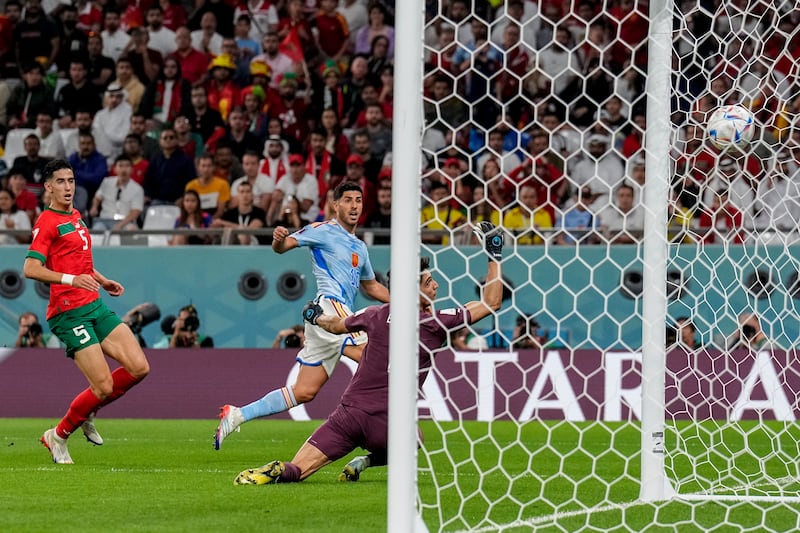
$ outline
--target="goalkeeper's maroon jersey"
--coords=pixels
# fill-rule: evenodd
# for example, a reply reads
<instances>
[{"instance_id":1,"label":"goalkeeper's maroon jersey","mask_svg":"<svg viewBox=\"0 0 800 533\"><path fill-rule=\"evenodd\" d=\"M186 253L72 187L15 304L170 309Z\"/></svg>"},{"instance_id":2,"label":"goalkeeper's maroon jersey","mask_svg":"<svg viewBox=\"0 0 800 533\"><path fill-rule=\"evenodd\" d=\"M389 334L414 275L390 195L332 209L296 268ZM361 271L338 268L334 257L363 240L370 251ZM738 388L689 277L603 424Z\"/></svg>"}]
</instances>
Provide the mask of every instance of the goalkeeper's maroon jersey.
<instances>
[{"instance_id":1,"label":"goalkeeper's maroon jersey","mask_svg":"<svg viewBox=\"0 0 800 533\"><path fill-rule=\"evenodd\" d=\"M356 372L341 399L342 405L359 409L369 414L386 413L388 409L388 380L390 304L369 307L345 319L345 326L352 331L367 331L368 340ZM430 368L431 357L446 341L451 330L465 326L469 320L469 312L464 308L439 310L433 315L420 311L419 380L420 389Z\"/></svg>"},{"instance_id":2,"label":"goalkeeper's maroon jersey","mask_svg":"<svg viewBox=\"0 0 800 533\"><path fill-rule=\"evenodd\" d=\"M39 217L33 229L33 239L26 257L39 260L50 270L76 276L82 274L92 275L94 271L91 247L91 238L87 227L76 208L70 213L46 208ZM51 284L50 294L46 317L48 319L56 315L92 302L99 298L99 293L61 284Z\"/></svg>"}]
</instances>

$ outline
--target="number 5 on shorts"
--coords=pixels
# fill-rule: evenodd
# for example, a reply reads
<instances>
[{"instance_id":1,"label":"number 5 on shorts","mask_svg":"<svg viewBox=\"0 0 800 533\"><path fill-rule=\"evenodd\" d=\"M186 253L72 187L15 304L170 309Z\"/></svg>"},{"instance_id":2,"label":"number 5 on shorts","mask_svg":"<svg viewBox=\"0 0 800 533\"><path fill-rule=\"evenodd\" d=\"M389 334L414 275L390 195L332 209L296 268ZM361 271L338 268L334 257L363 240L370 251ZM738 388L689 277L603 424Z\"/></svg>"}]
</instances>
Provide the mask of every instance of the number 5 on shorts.
<instances>
[{"instance_id":1,"label":"number 5 on shorts","mask_svg":"<svg viewBox=\"0 0 800 533\"><path fill-rule=\"evenodd\" d=\"M83 324L78 326L73 328L72 330L75 337L79 338L80 344L84 344L90 340L91 336Z\"/></svg>"}]
</instances>

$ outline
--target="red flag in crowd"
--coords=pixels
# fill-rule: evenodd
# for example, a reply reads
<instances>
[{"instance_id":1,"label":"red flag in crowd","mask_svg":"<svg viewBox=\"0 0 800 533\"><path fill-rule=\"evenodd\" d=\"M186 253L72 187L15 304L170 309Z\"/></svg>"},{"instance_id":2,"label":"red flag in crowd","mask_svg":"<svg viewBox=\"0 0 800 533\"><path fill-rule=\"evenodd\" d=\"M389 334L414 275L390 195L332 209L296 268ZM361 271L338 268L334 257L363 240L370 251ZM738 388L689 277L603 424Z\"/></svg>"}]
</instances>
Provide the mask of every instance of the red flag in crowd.
<instances>
[{"instance_id":1,"label":"red flag in crowd","mask_svg":"<svg viewBox=\"0 0 800 533\"><path fill-rule=\"evenodd\" d=\"M285 54L294 62L299 63L304 61L304 55L298 34L296 28L291 28L288 33L279 46L279 51Z\"/></svg>"}]
</instances>

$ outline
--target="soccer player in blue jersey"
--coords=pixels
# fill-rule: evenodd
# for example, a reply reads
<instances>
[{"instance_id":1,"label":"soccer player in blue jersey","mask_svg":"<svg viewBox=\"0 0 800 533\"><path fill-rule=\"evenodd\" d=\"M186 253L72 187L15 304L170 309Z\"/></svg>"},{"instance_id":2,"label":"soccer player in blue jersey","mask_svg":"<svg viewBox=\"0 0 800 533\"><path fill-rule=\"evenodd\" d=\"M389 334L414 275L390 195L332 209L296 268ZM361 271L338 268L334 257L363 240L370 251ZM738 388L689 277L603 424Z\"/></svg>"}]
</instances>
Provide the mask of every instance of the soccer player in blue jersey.
<instances>
[{"instance_id":1,"label":"soccer player in blue jersey","mask_svg":"<svg viewBox=\"0 0 800 533\"><path fill-rule=\"evenodd\" d=\"M263 484L297 482L305 479L321 468L360 447L368 451L369 455L356 457L347 464L339 477L340 481L357 481L365 468L387 465L389 393L388 384L390 312L389 304L369 307L352 316L344 317L328 315L315 302L309 302L303 312L304 319L333 333L367 331L369 340L358 368L338 406L323 424L304 443L290 462L274 460L261 467L244 470L234 480L235 484ZM484 243L489 262L481 299L455 308L434 310L433 304L437 297L438 284L430 274L428 257L421 258L419 285L419 363L418 386L420 391L431 368L432 358L447 340L451 331L476 322L499 310L502 303L503 285L501 271L503 236L501 228L496 228L489 222L482 222L474 231Z\"/></svg>"},{"instance_id":2,"label":"soccer player in blue jersey","mask_svg":"<svg viewBox=\"0 0 800 533\"><path fill-rule=\"evenodd\" d=\"M389 290L377 281L370 262L366 244L355 236L354 232L363 208L363 192L359 185L351 182L344 182L335 189L333 198L336 217L328 221L311 224L292 234L285 227L279 226L274 229L272 246L274 251L281 254L298 247L310 247L314 275L317 283L316 301L326 314L342 317L352 315L351 309L359 287L363 287L366 294L382 302L389 302ZM340 334L330 333L315 325L305 323L305 345L297 355L297 360L301 365L295 385L274 390L257 400L240 408L232 405L225 405L221 408L220 421L215 434L215 449L219 450L224 439L244 422L282 412L298 405L312 401L334 370L342 354L359 362L362 347L367 341L366 334L357 332Z\"/></svg>"}]
</instances>

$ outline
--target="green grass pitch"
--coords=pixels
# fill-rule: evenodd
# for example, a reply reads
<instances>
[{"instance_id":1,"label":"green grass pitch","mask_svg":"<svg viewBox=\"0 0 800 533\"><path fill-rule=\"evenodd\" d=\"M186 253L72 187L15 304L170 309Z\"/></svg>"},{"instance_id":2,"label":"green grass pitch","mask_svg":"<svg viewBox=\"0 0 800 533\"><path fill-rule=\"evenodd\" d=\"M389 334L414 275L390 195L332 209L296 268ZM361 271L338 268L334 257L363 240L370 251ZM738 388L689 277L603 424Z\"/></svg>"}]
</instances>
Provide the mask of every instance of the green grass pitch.
<instances>
[{"instance_id":1,"label":"green grass pitch","mask_svg":"<svg viewBox=\"0 0 800 533\"><path fill-rule=\"evenodd\" d=\"M369 469L358 483L339 483L336 479L347 458L330 465L300 484L269 486L234 486L232 480L239 471L275 459L288 460L320 422L255 421L227 439L221 451L212 450L213 420L122 420L98 418L97 425L106 442L101 448L87 443L79 432L70 439L70 450L76 465L55 465L37 439L55 420L31 419L0 419L0 505L3 531L24 532L54 531L210 531L373 532L386 531L387 469ZM688 504L676 501L655 506L637 504L639 427L625 424L549 424L530 422L519 426L509 422L450 424L422 423L430 455L420 454L419 489L425 508L423 517L433 532L444 522L446 531L494 531L497 524L513 526L503 531L572 531L587 526L605 531L679 529L689 531L708 531L725 522L735 530L765 525L779 531L798 522L798 505L719 503ZM745 445L757 448L762 441L751 427ZM784 474L785 462L776 460L774 477ZM602 479L578 481L594 470ZM481 496L462 497L479 487ZM744 475L753 466L743 463ZM589 514L584 507L599 507ZM709 460L722 460L720 453Z\"/></svg>"}]
</instances>

